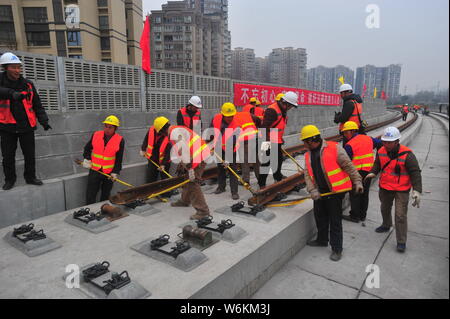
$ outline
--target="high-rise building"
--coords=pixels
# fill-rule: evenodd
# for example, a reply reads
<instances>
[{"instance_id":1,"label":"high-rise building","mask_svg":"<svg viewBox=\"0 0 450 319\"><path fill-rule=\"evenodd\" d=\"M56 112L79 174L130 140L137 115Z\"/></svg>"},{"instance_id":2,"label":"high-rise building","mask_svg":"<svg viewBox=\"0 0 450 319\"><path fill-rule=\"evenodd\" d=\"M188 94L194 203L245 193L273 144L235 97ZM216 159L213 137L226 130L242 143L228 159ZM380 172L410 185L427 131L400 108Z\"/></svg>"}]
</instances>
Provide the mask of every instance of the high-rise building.
<instances>
[{"instance_id":1,"label":"high-rise building","mask_svg":"<svg viewBox=\"0 0 450 319\"><path fill-rule=\"evenodd\" d=\"M258 56L255 60L255 75L256 81L263 83L269 83L268 68L268 58L266 57L262 58Z\"/></svg>"},{"instance_id":2,"label":"high-rise building","mask_svg":"<svg viewBox=\"0 0 450 319\"><path fill-rule=\"evenodd\" d=\"M380 97L383 90L388 97L396 97L399 95L401 71L401 65L397 64L392 64L386 67L378 67L371 65L366 65L366 66L357 68L355 84L355 92L363 95L364 85L366 85L366 96L373 96L375 88L377 89L377 96Z\"/></svg>"},{"instance_id":3,"label":"high-rise building","mask_svg":"<svg viewBox=\"0 0 450 319\"><path fill-rule=\"evenodd\" d=\"M354 81L354 71L347 67L338 64L338 66L331 68L320 66L308 70L307 83L307 88L314 90L333 93L337 93L341 84L339 78L343 77L346 84L353 85Z\"/></svg>"},{"instance_id":4,"label":"high-rise building","mask_svg":"<svg viewBox=\"0 0 450 319\"><path fill-rule=\"evenodd\" d=\"M110 0L15 0L0 0L0 51L14 50L76 58L80 58L88 60L140 65L141 61L141 51L139 47L139 40L143 29L142 16L142 0L126 0L122 1ZM77 6L79 10L79 25L71 23Z\"/></svg>"},{"instance_id":5,"label":"high-rise building","mask_svg":"<svg viewBox=\"0 0 450 319\"><path fill-rule=\"evenodd\" d=\"M255 54L253 49L245 49L239 47L232 50L232 77L233 79L249 81L257 81L256 74Z\"/></svg>"},{"instance_id":6,"label":"high-rise building","mask_svg":"<svg viewBox=\"0 0 450 319\"><path fill-rule=\"evenodd\" d=\"M307 59L306 49L301 48L295 49L291 47L273 49L268 58L269 78L270 83L295 87L306 87L307 75L306 69Z\"/></svg>"},{"instance_id":7,"label":"high-rise building","mask_svg":"<svg viewBox=\"0 0 450 319\"><path fill-rule=\"evenodd\" d=\"M228 47L227 29L228 23L224 17L227 10L222 7L222 2L227 8L227 2L223 1L201 0L187 0L183 1L170 1L162 6L162 10L151 11L151 48L152 66L157 69L161 69L213 76L224 77L229 76L226 71L230 72L230 57L226 58ZM220 9L216 5L220 3Z\"/></svg>"},{"instance_id":8,"label":"high-rise building","mask_svg":"<svg viewBox=\"0 0 450 319\"><path fill-rule=\"evenodd\" d=\"M354 84L354 71L347 67L342 65L339 65L333 68L332 69L333 74L332 81L332 90L329 92L335 93L339 92L339 89L341 85L339 78L343 77L344 78L344 82L353 86Z\"/></svg>"}]
</instances>

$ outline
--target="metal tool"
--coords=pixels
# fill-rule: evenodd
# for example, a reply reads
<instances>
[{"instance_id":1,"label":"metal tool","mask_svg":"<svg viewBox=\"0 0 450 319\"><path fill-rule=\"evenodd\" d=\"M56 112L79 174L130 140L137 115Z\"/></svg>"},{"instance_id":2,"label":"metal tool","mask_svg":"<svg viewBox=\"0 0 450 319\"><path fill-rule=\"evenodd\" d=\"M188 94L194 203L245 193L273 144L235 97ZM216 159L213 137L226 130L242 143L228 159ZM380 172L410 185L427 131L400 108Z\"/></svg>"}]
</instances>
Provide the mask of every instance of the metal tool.
<instances>
[{"instance_id":1,"label":"metal tool","mask_svg":"<svg viewBox=\"0 0 450 319\"><path fill-rule=\"evenodd\" d=\"M303 171L304 169L302 167L293 156L290 155L285 149L281 148L282 152L293 161L296 166L301 170Z\"/></svg>"},{"instance_id":2,"label":"metal tool","mask_svg":"<svg viewBox=\"0 0 450 319\"><path fill-rule=\"evenodd\" d=\"M168 172L163 169L161 171L166 174L169 178L173 178L173 176L171 176ZM154 161L150 159L151 163L157 167L159 169L161 169L161 166L160 166L154 162Z\"/></svg>"}]
</instances>

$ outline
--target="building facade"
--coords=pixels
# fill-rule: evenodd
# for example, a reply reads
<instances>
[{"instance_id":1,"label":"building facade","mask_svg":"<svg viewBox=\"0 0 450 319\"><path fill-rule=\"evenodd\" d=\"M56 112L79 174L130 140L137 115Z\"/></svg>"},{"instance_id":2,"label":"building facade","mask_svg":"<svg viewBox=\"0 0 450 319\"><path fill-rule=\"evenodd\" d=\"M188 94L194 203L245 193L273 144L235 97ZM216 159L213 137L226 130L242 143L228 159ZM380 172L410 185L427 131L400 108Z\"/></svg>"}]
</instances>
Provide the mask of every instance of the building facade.
<instances>
[{"instance_id":1,"label":"building facade","mask_svg":"<svg viewBox=\"0 0 450 319\"><path fill-rule=\"evenodd\" d=\"M268 72L269 82L275 84L284 85L302 88L306 87L307 83L307 72L306 68L307 62L307 56L306 49L301 48L295 49L291 47L281 48L273 49L268 58Z\"/></svg>"},{"instance_id":2,"label":"building facade","mask_svg":"<svg viewBox=\"0 0 450 319\"><path fill-rule=\"evenodd\" d=\"M333 93L338 93L341 82L338 80L343 76L345 83L349 84L353 86L354 82L354 71L347 67L342 65L338 65L338 66L330 68L329 67L319 66L308 70L307 83L307 88L313 90L328 92Z\"/></svg>"},{"instance_id":3,"label":"building facade","mask_svg":"<svg viewBox=\"0 0 450 319\"><path fill-rule=\"evenodd\" d=\"M366 66L357 68L356 73L355 88L355 92L362 95L364 90L364 84L366 87L366 96L373 96L375 88L377 89L377 97L381 97L381 92L384 91L388 97L395 97L399 96L400 92L401 64L392 64L386 67L377 67L373 65L366 65Z\"/></svg>"},{"instance_id":4,"label":"building facade","mask_svg":"<svg viewBox=\"0 0 450 319\"><path fill-rule=\"evenodd\" d=\"M232 50L232 78L234 79L248 81L257 81L256 72L255 54L253 49L246 48L246 49L239 47Z\"/></svg>"},{"instance_id":5,"label":"building facade","mask_svg":"<svg viewBox=\"0 0 450 319\"><path fill-rule=\"evenodd\" d=\"M141 61L141 51L139 47L139 42L143 27L142 18L142 0L127 0L121 1L105 0L0 0L0 51L15 50L43 54L47 54L88 60L140 65ZM79 17L79 23L72 19L75 15Z\"/></svg>"}]
</instances>

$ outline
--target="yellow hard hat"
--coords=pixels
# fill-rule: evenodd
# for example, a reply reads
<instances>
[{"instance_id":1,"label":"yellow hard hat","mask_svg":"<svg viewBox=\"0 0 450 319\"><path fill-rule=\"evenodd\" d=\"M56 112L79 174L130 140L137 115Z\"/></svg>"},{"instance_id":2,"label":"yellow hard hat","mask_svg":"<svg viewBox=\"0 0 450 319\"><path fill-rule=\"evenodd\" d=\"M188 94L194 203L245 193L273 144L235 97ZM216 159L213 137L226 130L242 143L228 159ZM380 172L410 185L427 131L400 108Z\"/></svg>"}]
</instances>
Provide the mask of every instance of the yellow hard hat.
<instances>
[{"instance_id":1,"label":"yellow hard hat","mask_svg":"<svg viewBox=\"0 0 450 319\"><path fill-rule=\"evenodd\" d=\"M261 103L258 99L256 102L257 107L259 105L261 105Z\"/></svg>"},{"instance_id":2,"label":"yellow hard hat","mask_svg":"<svg viewBox=\"0 0 450 319\"><path fill-rule=\"evenodd\" d=\"M284 93L279 93L276 97L275 99L276 101L280 101L283 96L284 98Z\"/></svg>"},{"instance_id":3,"label":"yellow hard hat","mask_svg":"<svg viewBox=\"0 0 450 319\"><path fill-rule=\"evenodd\" d=\"M301 131L301 135L300 139L303 140L316 136L321 134L319 130L316 126L312 125L306 125L308 126L304 126Z\"/></svg>"},{"instance_id":4,"label":"yellow hard hat","mask_svg":"<svg viewBox=\"0 0 450 319\"><path fill-rule=\"evenodd\" d=\"M108 116L103 123L106 124L114 125L114 126L118 127L120 126L120 122L118 118L116 116L112 115Z\"/></svg>"},{"instance_id":5,"label":"yellow hard hat","mask_svg":"<svg viewBox=\"0 0 450 319\"><path fill-rule=\"evenodd\" d=\"M236 108L233 103L228 103L230 102L223 104L221 111L221 114L226 117L233 116L237 113Z\"/></svg>"},{"instance_id":6,"label":"yellow hard hat","mask_svg":"<svg viewBox=\"0 0 450 319\"><path fill-rule=\"evenodd\" d=\"M250 99L250 103L256 103L257 101L258 100L254 97L253 97L251 98Z\"/></svg>"},{"instance_id":7,"label":"yellow hard hat","mask_svg":"<svg viewBox=\"0 0 450 319\"><path fill-rule=\"evenodd\" d=\"M342 132L352 130L358 130L359 128L357 124L353 121L346 121L342 129L341 130Z\"/></svg>"},{"instance_id":8,"label":"yellow hard hat","mask_svg":"<svg viewBox=\"0 0 450 319\"><path fill-rule=\"evenodd\" d=\"M154 125L153 125L156 131L157 132L159 133L164 126L168 123L169 123L169 119L168 119L165 117L157 117L154 121Z\"/></svg>"}]
</instances>

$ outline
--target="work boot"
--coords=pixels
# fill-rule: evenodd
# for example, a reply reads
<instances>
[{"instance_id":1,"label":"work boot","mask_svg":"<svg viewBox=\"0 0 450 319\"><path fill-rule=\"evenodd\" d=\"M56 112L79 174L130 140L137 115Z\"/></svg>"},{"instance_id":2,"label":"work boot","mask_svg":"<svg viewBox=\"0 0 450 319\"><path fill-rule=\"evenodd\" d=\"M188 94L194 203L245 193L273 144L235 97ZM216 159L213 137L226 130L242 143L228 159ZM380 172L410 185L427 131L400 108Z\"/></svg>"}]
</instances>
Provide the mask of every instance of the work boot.
<instances>
[{"instance_id":1,"label":"work boot","mask_svg":"<svg viewBox=\"0 0 450 319\"><path fill-rule=\"evenodd\" d=\"M220 194L225 192L225 189L221 187L219 187L215 190L214 194Z\"/></svg>"},{"instance_id":2,"label":"work boot","mask_svg":"<svg viewBox=\"0 0 450 319\"><path fill-rule=\"evenodd\" d=\"M397 251L401 253L404 253L406 249L406 244L397 243Z\"/></svg>"},{"instance_id":3,"label":"work boot","mask_svg":"<svg viewBox=\"0 0 450 319\"><path fill-rule=\"evenodd\" d=\"M275 179L274 177L275 181L279 182L287 178L287 177L283 175L282 174L280 179L276 178Z\"/></svg>"},{"instance_id":4,"label":"work boot","mask_svg":"<svg viewBox=\"0 0 450 319\"><path fill-rule=\"evenodd\" d=\"M337 252L333 251L330 256L330 259L333 261L339 261L341 259L342 255L342 253L341 252Z\"/></svg>"},{"instance_id":5,"label":"work boot","mask_svg":"<svg viewBox=\"0 0 450 319\"><path fill-rule=\"evenodd\" d=\"M380 233L388 232L390 229L390 227L386 227L382 225L382 226L379 227L375 229L375 232Z\"/></svg>"},{"instance_id":6,"label":"work boot","mask_svg":"<svg viewBox=\"0 0 450 319\"><path fill-rule=\"evenodd\" d=\"M172 202L171 205L173 207L188 207L189 205L184 202L181 199L175 202Z\"/></svg>"},{"instance_id":7,"label":"work boot","mask_svg":"<svg viewBox=\"0 0 450 319\"><path fill-rule=\"evenodd\" d=\"M329 245L326 243L322 243L316 240L310 240L305 243L309 246L316 247L326 247Z\"/></svg>"},{"instance_id":8,"label":"work boot","mask_svg":"<svg viewBox=\"0 0 450 319\"><path fill-rule=\"evenodd\" d=\"M190 215L190 220L200 220L206 217L210 216L212 215L207 215L209 214L206 215L202 214L204 215L200 215L197 213L195 214L191 216Z\"/></svg>"},{"instance_id":9,"label":"work boot","mask_svg":"<svg viewBox=\"0 0 450 319\"><path fill-rule=\"evenodd\" d=\"M3 186L3 190L8 190L12 189L15 183L15 181L5 181L5 184Z\"/></svg>"},{"instance_id":10,"label":"work boot","mask_svg":"<svg viewBox=\"0 0 450 319\"><path fill-rule=\"evenodd\" d=\"M26 183L29 184L40 186L43 185L43 182L40 180L36 178L34 178L32 179L26 180Z\"/></svg>"},{"instance_id":11,"label":"work boot","mask_svg":"<svg viewBox=\"0 0 450 319\"><path fill-rule=\"evenodd\" d=\"M342 219L348 221L355 223L359 223L359 219L357 218L355 218L349 215L344 215L343 214Z\"/></svg>"},{"instance_id":12,"label":"work boot","mask_svg":"<svg viewBox=\"0 0 450 319\"><path fill-rule=\"evenodd\" d=\"M360 220L362 222L364 222L366 219L366 217L361 217Z\"/></svg>"},{"instance_id":13,"label":"work boot","mask_svg":"<svg viewBox=\"0 0 450 319\"><path fill-rule=\"evenodd\" d=\"M232 194L232 199L234 200L238 200L240 198L238 194L236 193L234 194Z\"/></svg>"}]
</instances>

